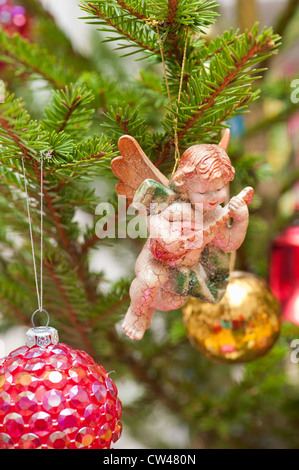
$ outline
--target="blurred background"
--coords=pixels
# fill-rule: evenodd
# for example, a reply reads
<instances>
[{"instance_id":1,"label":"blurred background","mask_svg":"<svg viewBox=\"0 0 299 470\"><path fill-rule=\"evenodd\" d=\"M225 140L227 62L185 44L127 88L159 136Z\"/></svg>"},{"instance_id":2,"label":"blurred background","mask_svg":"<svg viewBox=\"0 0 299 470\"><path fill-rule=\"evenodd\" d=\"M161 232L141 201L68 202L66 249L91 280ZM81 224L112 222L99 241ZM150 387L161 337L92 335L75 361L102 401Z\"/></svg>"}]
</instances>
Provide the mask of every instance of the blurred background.
<instances>
[{"instance_id":1,"label":"blurred background","mask_svg":"<svg viewBox=\"0 0 299 470\"><path fill-rule=\"evenodd\" d=\"M220 17L217 24L207 32L210 39L232 27L243 31L259 21L262 26L274 26L274 31L282 36L282 44L278 55L261 65L269 68L258 85L262 90L261 99L252 106L250 114L232 119L232 154L246 154L260 158L262 163L257 170L264 176L258 184L258 200L255 207L257 211L249 230L245 245L238 259L238 268L252 272L266 279L277 296L286 296L281 299L284 311L284 335L268 356L246 366L239 364L224 366L212 364L195 350L186 352L186 346L177 349L183 359L188 354L190 363L196 363L201 376L194 369L185 370L187 391L189 381L197 382L201 397L195 410L201 417L200 431L194 434L191 423L172 413L160 404L146 404L145 420L142 414L144 388L133 376L116 380L120 397L129 412L128 425L116 447L123 448L151 447L159 445L172 448L215 448L219 447L268 448L299 448L298 428L299 424L299 368L290 359L290 341L299 336L299 303L298 299L299 279L298 269L294 270L299 248L299 231L294 239L275 244L279 236L289 228L297 227L297 211L299 204L299 90L299 0L218 0ZM111 54L109 45L101 43L102 36L95 28L81 20L82 12L74 0L19 1L9 2L23 8L14 24L6 9L0 10L0 23L51 49L53 35L57 35L57 26L61 33L61 48L57 47L57 38L54 53L70 64L100 71L124 81L138 74L141 67L146 67L145 61L138 62L130 58L117 60L117 50ZM91 262L91 270L95 265L98 272L104 268L107 285L133 273L137 250L133 250L130 244L119 243L94 252ZM32 116L38 118L51 94L40 81L20 83L8 68L0 73L17 95L24 97ZM24 343L25 328L21 325L0 333L0 358ZM153 326L157 336L157 343L162 345L165 332L165 320L158 315ZM97 183L98 194L112 193L114 189L109 182L101 181ZM172 331L174 344L181 339L178 321ZM88 215L79 212L78 217L83 224L89 223ZM281 292L281 284L289 288L287 295ZM282 277L280 285L276 284L278 270ZM282 263L289 266L281 275ZM8 5L6 0L0 0L0 6ZM66 49L73 50L73 55L66 55ZM209 403L207 397L210 393L214 396Z\"/></svg>"}]
</instances>

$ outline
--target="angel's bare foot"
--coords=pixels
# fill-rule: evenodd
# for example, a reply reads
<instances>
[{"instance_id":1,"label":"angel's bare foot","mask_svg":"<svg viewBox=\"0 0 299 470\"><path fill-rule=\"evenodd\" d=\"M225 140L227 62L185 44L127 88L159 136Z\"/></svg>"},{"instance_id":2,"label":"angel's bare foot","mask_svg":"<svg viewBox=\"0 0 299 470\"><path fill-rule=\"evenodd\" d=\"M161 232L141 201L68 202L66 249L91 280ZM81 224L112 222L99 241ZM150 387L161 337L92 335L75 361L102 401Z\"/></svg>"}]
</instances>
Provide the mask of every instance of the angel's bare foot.
<instances>
[{"instance_id":1,"label":"angel's bare foot","mask_svg":"<svg viewBox=\"0 0 299 470\"><path fill-rule=\"evenodd\" d=\"M131 308L129 308L125 317L122 327L128 337L133 340L141 340L145 332L148 327L148 311L142 315L138 315L133 312Z\"/></svg>"}]
</instances>

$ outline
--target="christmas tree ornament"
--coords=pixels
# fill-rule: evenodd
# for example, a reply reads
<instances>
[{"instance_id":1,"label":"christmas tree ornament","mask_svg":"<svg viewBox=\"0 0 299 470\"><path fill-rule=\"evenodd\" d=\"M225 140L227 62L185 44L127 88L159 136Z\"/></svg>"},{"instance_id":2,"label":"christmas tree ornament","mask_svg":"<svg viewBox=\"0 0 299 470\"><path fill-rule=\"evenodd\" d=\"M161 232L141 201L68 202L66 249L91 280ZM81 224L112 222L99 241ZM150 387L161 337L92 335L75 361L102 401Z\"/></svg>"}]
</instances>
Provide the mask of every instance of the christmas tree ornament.
<instances>
[{"instance_id":1,"label":"christmas tree ornament","mask_svg":"<svg viewBox=\"0 0 299 470\"><path fill-rule=\"evenodd\" d=\"M3 30L12 35L18 33L25 38L29 38L31 29L30 24L32 20L29 16L24 6L13 3L11 0L0 0L0 25ZM0 61L0 73L6 68L6 63Z\"/></svg>"},{"instance_id":2,"label":"christmas tree ornament","mask_svg":"<svg viewBox=\"0 0 299 470\"><path fill-rule=\"evenodd\" d=\"M111 164L112 171L120 180L116 187L118 194L126 197L140 213L146 216L149 233L149 237L136 263L136 276L130 287L131 304L123 322L123 328L129 338L139 340L143 337L145 330L150 327L152 317L156 309L162 311L168 311L182 307L190 296L212 304L218 303L225 293L230 273L227 253L238 249L245 239L248 223L248 206L252 201L254 192L251 187L245 188L239 195L234 197L223 207L221 206L228 198L229 183L234 179L235 171L226 152L230 137L230 132L227 128L219 145L195 145L187 149L179 160L176 170L169 180L153 165L132 136L122 136L119 141L119 149L121 156L114 159Z\"/></svg>"},{"instance_id":3,"label":"christmas tree ornament","mask_svg":"<svg viewBox=\"0 0 299 470\"><path fill-rule=\"evenodd\" d=\"M0 362L0 449L109 449L111 445L120 438L122 427L121 423L122 407L117 394L117 388L103 367L97 364L87 353L58 342L58 332L53 328L47 327L33 327L27 331L27 345L14 350Z\"/></svg>"},{"instance_id":4,"label":"christmas tree ornament","mask_svg":"<svg viewBox=\"0 0 299 470\"><path fill-rule=\"evenodd\" d=\"M43 155L41 155L41 267L40 284L38 281L32 230L31 218L24 159L22 161L34 271L38 304L38 308L32 315L32 327L26 333L26 345L15 350L0 361L0 449L108 449L119 439L122 429L121 421L122 409L116 386L102 366L97 364L86 352L78 350L59 342L57 330L49 326L49 314L43 307L43 284L42 279L43 255ZM36 313L44 313L47 317L46 326L36 326L34 320Z\"/></svg>"},{"instance_id":5,"label":"christmas tree ornament","mask_svg":"<svg viewBox=\"0 0 299 470\"><path fill-rule=\"evenodd\" d=\"M282 307L283 317L284 320L292 323L298 326L299 326L299 287L296 287L292 292L292 293L289 298L284 303Z\"/></svg>"},{"instance_id":6,"label":"christmas tree ornament","mask_svg":"<svg viewBox=\"0 0 299 470\"><path fill-rule=\"evenodd\" d=\"M279 301L274 297L264 280L252 274L237 271L231 273L231 278L224 296L217 305L212 305L196 299L190 299L183 309L183 320L186 327L188 336L192 345L208 358L217 362L231 364L252 361L266 354L275 343L279 336L281 320L281 310Z\"/></svg>"},{"instance_id":7,"label":"christmas tree ornament","mask_svg":"<svg viewBox=\"0 0 299 470\"><path fill-rule=\"evenodd\" d=\"M9 0L0 0L0 24L3 29L8 32L12 34L17 32L23 36L27 35L29 23L29 18L25 8L23 6L16 4Z\"/></svg>"},{"instance_id":8,"label":"christmas tree ornament","mask_svg":"<svg viewBox=\"0 0 299 470\"><path fill-rule=\"evenodd\" d=\"M116 187L118 194L126 197L147 219L149 237L136 263L135 271L136 277L131 284L130 293L131 302L122 326L127 336L133 340L141 340L145 332L150 326L155 310L168 311L182 307L190 296L214 304L219 302L223 296L229 280L229 265L227 253L238 249L244 240L248 224L248 206L253 200L254 192L251 187L245 188L239 195L234 197L224 207L220 206L228 200L229 183L234 179L235 171L226 152L229 144L230 131L226 129L219 145L193 145L180 156L178 133L177 118L173 109L163 49L158 25L156 24L157 34L170 108L172 114L175 152L174 157L175 163L170 181L154 166L133 137L123 135L119 140L119 149L121 156L114 159L111 163L112 172L121 180ZM177 103L180 104L189 35L185 31L185 42L183 54Z\"/></svg>"},{"instance_id":9,"label":"christmas tree ornament","mask_svg":"<svg viewBox=\"0 0 299 470\"><path fill-rule=\"evenodd\" d=\"M299 325L299 297L298 293L299 289L299 207L297 207L295 213L294 219L286 229L273 240L271 248L270 271L270 286L273 293L278 298L282 305L283 318L295 324Z\"/></svg>"}]
</instances>

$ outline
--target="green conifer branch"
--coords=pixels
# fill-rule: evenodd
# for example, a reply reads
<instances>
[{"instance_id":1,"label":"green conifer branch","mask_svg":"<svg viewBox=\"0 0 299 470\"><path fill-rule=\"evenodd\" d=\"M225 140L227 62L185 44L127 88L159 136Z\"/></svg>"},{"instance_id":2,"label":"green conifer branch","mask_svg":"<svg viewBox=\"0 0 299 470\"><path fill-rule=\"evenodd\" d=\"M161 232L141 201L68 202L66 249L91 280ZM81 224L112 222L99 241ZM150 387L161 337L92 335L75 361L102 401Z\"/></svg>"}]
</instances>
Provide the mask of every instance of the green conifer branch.
<instances>
[{"instance_id":1,"label":"green conifer branch","mask_svg":"<svg viewBox=\"0 0 299 470\"><path fill-rule=\"evenodd\" d=\"M159 48L156 41L156 36L143 20L142 24L135 16L135 18L124 16L117 7L117 3L114 1L110 3L101 1L84 3L80 4L81 9L87 12L89 15L86 19L93 24L100 25L100 29L106 33L109 32L118 33L118 36L111 36L103 42L117 41L121 38L126 40L130 43L125 45L120 45L120 48L131 47L136 47L136 50L131 53L134 53L144 51L150 54L159 55ZM104 27L109 26L110 28Z\"/></svg>"},{"instance_id":2,"label":"green conifer branch","mask_svg":"<svg viewBox=\"0 0 299 470\"><path fill-rule=\"evenodd\" d=\"M146 3L142 0L137 1L135 0L129 2L127 1L120 0L116 0L117 3L120 7L131 15L135 17L140 20L146 21L148 18L146 15Z\"/></svg>"},{"instance_id":3,"label":"green conifer branch","mask_svg":"<svg viewBox=\"0 0 299 470\"><path fill-rule=\"evenodd\" d=\"M43 122L43 126L46 130L60 132L65 131L70 136L80 138L87 133L91 123L92 115L94 111L89 105L94 99L93 94L88 90L76 85L71 84L64 89L55 91L53 97L52 101L45 110L45 118Z\"/></svg>"},{"instance_id":4,"label":"green conifer branch","mask_svg":"<svg viewBox=\"0 0 299 470\"><path fill-rule=\"evenodd\" d=\"M228 60L225 68L228 72L222 79L220 83L209 82L208 80L212 78L212 73L216 73L214 69L210 75L203 78L207 78L206 85L212 91L202 101L199 106L195 107L190 116L184 123L178 134L179 141L181 139L206 111L216 104L216 100L220 96L222 92L227 91L232 84L236 85L245 79L247 81L253 78L248 73L249 68L259 61L263 60L264 56L268 56L270 51L275 49L276 45L272 35L263 35L255 41L253 38L253 43L246 52L238 57L234 55L233 51L226 50L225 52ZM240 39L238 39L238 44L240 44Z\"/></svg>"},{"instance_id":5,"label":"green conifer branch","mask_svg":"<svg viewBox=\"0 0 299 470\"><path fill-rule=\"evenodd\" d=\"M167 19L167 23L172 24L176 23L175 22L175 18L177 11L179 1L177 0L168 0L168 7L169 11Z\"/></svg>"},{"instance_id":6,"label":"green conifer branch","mask_svg":"<svg viewBox=\"0 0 299 470\"><path fill-rule=\"evenodd\" d=\"M87 351L91 354L96 354L90 341L86 330L79 320L78 317L78 313L73 309L74 302L71 302L69 298L69 288L68 293L66 292L65 285L55 271L55 264L48 259L45 259L45 266L50 276L57 287L66 309L65 315L68 317L69 322L79 334ZM79 305L77 303L77 310L80 311Z\"/></svg>"},{"instance_id":7,"label":"green conifer branch","mask_svg":"<svg viewBox=\"0 0 299 470\"><path fill-rule=\"evenodd\" d=\"M53 56L49 52L35 44L30 43L29 41L16 34L12 37L0 27L0 58L1 60L10 64L16 69L16 74L27 74L36 75L42 78L55 88L64 88L66 83L70 83L75 81L77 77L75 72L66 67L64 63Z\"/></svg>"},{"instance_id":8,"label":"green conifer branch","mask_svg":"<svg viewBox=\"0 0 299 470\"><path fill-rule=\"evenodd\" d=\"M150 16L156 20L156 21L164 23L169 26L171 30L176 30L177 34L181 33L180 28L186 26L199 33L206 33L205 28L215 23L216 18L219 16L215 10L217 6L216 2L212 0L204 0L200 1L194 0L154 0L150 5L149 12Z\"/></svg>"},{"instance_id":9,"label":"green conifer branch","mask_svg":"<svg viewBox=\"0 0 299 470\"><path fill-rule=\"evenodd\" d=\"M0 271L0 291L2 328L13 322L27 324L35 297L29 242L25 240L21 247L13 244L8 232L27 234L26 207L21 193L23 186L20 156L25 155L34 226L38 226L39 159L40 151L45 153L45 245L47 255L45 270L45 302L65 339L112 365L117 362L118 375L133 376L142 387L142 396L126 409L125 423L139 434L145 415L161 403L177 418L182 418L185 426L192 428L193 443L208 447L218 446L220 442L230 445L254 447L254 442L260 444L266 429L249 420L253 409L264 418L272 415L274 401L270 395L286 397L291 388L281 373L283 359L289 352L290 331L267 357L245 367L242 382L237 385L233 384L227 368L213 366L213 377L217 377L217 384L225 382L229 392L219 400L218 388L211 376L211 364L188 345L180 312L162 313L169 332L160 343L150 329L141 344L132 344L116 333L113 325L126 310L129 300L128 294L129 280L122 280L106 294L101 293L101 283L106 274L102 272L90 272L88 258L91 249L106 243L97 238L92 227L83 232L73 218L77 207L93 215L98 199L87 183L96 175L111 177L109 162L117 152L117 138L125 132L136 137L149 156L158 158L156 163L168 172L173 154L173 123L171 110L164 116L163 111L168 99L164 82L150 67L142 73L139 82L114 79L92 72L93 62L86 59L87 70L78 76L72 73L67 80L63 73L55 71L56 59L48 55L48 71L42 66L44 74L34 71L32 57L22 63L19 50L6 58L16 67L17 72L53 78L50 86L62 85L54 94L41 121L32 121L22 103L8 96L0 108L0 187ZM244 35L231 31L205 45L203 38L192 34L188 40L181 104L177 103L184 39L187 28L203 30L207 23L199 8L203 6L211 10L210 22L216 18L212 1L165 0L153 1L113 0L92 3L101 7L104 2L115 12L109 17L111 22L119 22L124 32L144 43L147 34L155 42L157 21L162 39L174 112L177 118L181 149L194 142L215 141L226 120L236 114L243 113L259 95L253 86L260 60L274 52L278 41L273 37L274 46L269 49L271 33L266 33L264 48L240 66L255 41L262 47L263 38L255 33ZM253 211L248 235L249 243L240 253L242 267L258 269L254 264L258 254L256 239L269 240L269 230L266 222ZM241 148L236 153L232 144L230 157L238 171L232 189L261 179L256 167L262 167L262 157L244 156ZM140 52L145 49L121 33L123 47L133 43ZM158 50L146 52L151 64L161 59ZM275 417L285 422L285 410L276 410ZM168 445L155 437L148 445ZM117 30L103 20L102 29ZM12 252L9 261L1 252ZM237 422L238 436L231 431ZM136 24L143 32L136 35ZM286 399L280 406L292 403ZM159 127L161 114L163 127Z\"/></svg>"},{"instance_id":10,"label":"green conifer branch","mask_svg":"<svg viewBox=\"0 0 299 470\"><path fill-rule=\"evenodd\" d=\"M156 163L158 167L168 158L174 146L173 131L173 111L177 118L178 137L181 148L185 148L195 140L206 141L219 138L219 133L225 120L232 117L237 113L245 112L249 104L258 98L259 92L252 90L252 82L258 79L254 66L276 51L280 37L272 34L272 29L265 30L259 33L256 25L251 32L240 35L230 33L230 40L227 44L224 40L212 42L211 49L207 48L203 49L207 59L206 60L202 51L198 52L200 59L196 58L195 54L188 59L186 66L187 72L193 65L195 69L185 82L180 104L174 103L174 109L166 115L163 124L167 136ZM171 73L175 84L174 68Z\"/></svg>"}]
</instances>

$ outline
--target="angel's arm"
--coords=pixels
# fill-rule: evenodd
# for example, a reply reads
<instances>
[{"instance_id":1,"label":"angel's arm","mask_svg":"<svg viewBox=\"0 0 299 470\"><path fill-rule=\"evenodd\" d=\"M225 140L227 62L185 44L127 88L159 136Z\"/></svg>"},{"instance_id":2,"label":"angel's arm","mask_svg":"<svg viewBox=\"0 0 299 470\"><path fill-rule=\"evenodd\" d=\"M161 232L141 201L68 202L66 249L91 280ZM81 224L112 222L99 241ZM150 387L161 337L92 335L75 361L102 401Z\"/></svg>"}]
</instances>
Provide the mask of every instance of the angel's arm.
<instances>
[{"instance_id":1,"label":"angel's arm","mask_svg":"<svg viewBox=\"0 0 299 470\"><path fill-rule=\"evenodd\" d=\"M186 252L196 249L202 249L207 241L203 239L203 231L202 220L196 220L190 204L185 204L180 201L175 201L161 212L155 215L151 215L148 219L148 226L151 239L155 239L165 250L179 253Z\"/></svg>"},{"instance_id":2,"label":"angel's arm","mask_svg":"<svg viewBox=\"0 0 299 470\"><path fill-rule=\"evenodd\" d=\"M242 244L245 238L248 225L249 218L249 214L247 205L237 197L233 197L230 202L231 213L233 220L231 225L226 224L219 228L213 240L213 244L217 246L225 252L229 252L237 250Z\"/></svg>"}]
</instances>

